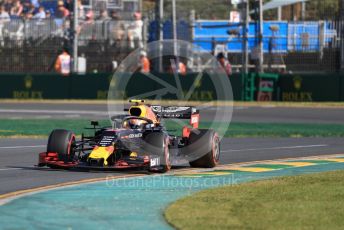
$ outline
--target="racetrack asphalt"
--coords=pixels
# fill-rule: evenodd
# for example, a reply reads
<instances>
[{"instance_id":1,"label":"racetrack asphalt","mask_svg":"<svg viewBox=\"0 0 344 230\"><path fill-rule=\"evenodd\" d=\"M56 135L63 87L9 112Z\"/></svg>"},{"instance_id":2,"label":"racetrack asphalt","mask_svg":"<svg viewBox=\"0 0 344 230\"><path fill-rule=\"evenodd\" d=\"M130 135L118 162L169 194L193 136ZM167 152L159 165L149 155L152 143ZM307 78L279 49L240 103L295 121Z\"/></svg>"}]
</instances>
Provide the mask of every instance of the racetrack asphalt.
<instances>
[{"instance_id":1,"label":"racetrack asphalt","mask_svg":"<svg viewBox=\"0 0 344 230\"><path fill-rule=\"evenodd\" d=\"M137 173L137 171L93 172L68 171L45 169L38 169L34 166L37 162L39 152L45 151L46 139L5 139L0 139L0 194L16 191L61 183L93 178L103 178L108 176L121 175L132 173ZM278 159L331 154L340 154L344 153L344 138L249 138L239 138L231 139L227 138L222 140L221 149L222 152L220 160L222 164L246 162L250 161Z\"/></svg>"},{"instance_id":2,"label":"racetrack asphalt","mask_svg":"<svg viewBox=\"0 0 344 230\"><path fill-rule=\"evenodd\" d=\"M53 170L50 169L40 170L33 166L38 162L38 153L45 151L46 139L11 139L2 138L0 142L0 194L42 186L93 178L103 178L107 176L120 175L131 173L137 173L132 171L100 172L89 172ZM227 138L222 140L221 151L222 149L221 164L230 163L235 163L262 160L267 160L330 154L340 154L344 153L344 138L237 138L231 139ZM316 123L331 124L344 124L344 108L295 108L268 106L235 106L233 114L233 122L278 123L305 123L312 124ZM42 102L38 103L30 102L26 103L4 102L0 102L0 118L5 119L74 119L107 119L107 105L99 103L90 104L80 103L46 103ZM214 117L216 110L212 108L201 109L201 120L208 120Z\"/></svg>"},{"instance_id":3,"label":"racetrack asphalt","mask_svg":"<svg viewBox=\"0 0 344 230\"><path fill-rule=\"evenodd\" d=\"M234 106L233 111L232 122L269 123L288 123L327 124L344 124L344 108L312 108L294 107L262 106ZM106 104L96 103L92 104L78 103L36 103L30 102L26 103L4 102L0 102L0 118L19 119L52 119L56 118L73 119L107 119L108 117ZM201 108L201 120L212 120L217 109L213 107ZM121 112L121 109L115 112Z\"/></svg>"}]
</instances>

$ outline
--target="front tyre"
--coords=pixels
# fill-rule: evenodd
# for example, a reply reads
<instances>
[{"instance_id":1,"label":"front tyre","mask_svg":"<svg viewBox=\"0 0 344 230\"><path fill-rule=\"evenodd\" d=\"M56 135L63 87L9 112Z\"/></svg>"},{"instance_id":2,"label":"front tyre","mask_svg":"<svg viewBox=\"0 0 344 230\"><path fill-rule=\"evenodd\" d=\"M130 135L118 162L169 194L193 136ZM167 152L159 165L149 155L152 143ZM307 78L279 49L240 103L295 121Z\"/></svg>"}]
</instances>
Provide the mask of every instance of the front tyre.
<instances>
[{"instance_id":1,"label":"front tyre","mask_svg":"<svg viewBox=\"0 0 344 230\"><path fill-rule=\"evenodd\" d=\"M148 134L145 138L145 151L149 154L151 155L151 161L149 171L154 172L164 173L169 171L171 168L171 162L169 148L169 140L167 136L163 133L157 132L156 133L152 133Z\"/></svg>"},{"instance_id":2,"label":"front tyre","mask_svg":"<svg viewBox=\"0 0 344 230\"><path fill-rule=\"evenodd\" d=\"M72 132L68 130L58 129L52 131L50 135L48 140L47 151L49 153L57 153L58 155L58 159L65 162L69 162L73 161L75 153L73 149L75 142L75 134Z\"/></svg>"}]
</instances>

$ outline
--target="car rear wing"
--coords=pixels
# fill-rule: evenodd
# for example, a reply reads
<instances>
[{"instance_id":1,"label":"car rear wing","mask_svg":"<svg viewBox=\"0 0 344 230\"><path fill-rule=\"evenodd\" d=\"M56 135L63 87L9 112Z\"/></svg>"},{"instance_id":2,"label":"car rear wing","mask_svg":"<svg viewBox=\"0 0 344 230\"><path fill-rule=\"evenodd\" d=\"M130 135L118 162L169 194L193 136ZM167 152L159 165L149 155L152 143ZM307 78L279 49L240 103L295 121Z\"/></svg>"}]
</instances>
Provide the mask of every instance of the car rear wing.
<instances>
[{"instance_id":1,"label":"car rear wing","mask_svg":"<svg viewBox=\"0 0 344 230\"><path fill-rule=\"evenodd\" d=\"M193 107L181 106L164 106L152 105L151 107L153 112L158 116L161 118L180 119L190 119L194 116L192 115L199 115L199 110Z\"/></svg>"},{"instance_id":2,"label":"car rear wing","mask_svg":"<svg viewBox=\"0 0 344 230\"><path fill-rule=\"evenodd\" d=\"M172 106L166 106L168 107L162 106L158 106L152 105L154 106L151 106L153 112L157 114L160 118L175 119L189 119L189 123L192 127L185 126L183 127L182 132L182 136L186 138L188 138L192 129L198 129L200 120L200 116L199 112L200 111L193 107L182 106L184 107Z\"/></svg>"}]
</instances>

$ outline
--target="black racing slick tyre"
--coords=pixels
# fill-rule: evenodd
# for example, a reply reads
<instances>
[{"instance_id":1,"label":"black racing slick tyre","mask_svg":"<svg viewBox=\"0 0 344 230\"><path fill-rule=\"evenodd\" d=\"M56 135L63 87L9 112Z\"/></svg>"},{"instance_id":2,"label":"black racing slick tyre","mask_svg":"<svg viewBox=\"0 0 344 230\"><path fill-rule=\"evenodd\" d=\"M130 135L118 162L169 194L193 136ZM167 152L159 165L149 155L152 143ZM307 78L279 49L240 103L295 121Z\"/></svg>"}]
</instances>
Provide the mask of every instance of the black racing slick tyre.
<instances>
[{"instance_id":1,"label":"black racing slick tyre","mask_svg":"<svg viewBox=\"0 0 344 230\"><path fill-rule=\"evenodd\" d=\"M191 153L192 151L192 159L190 159L189 163L191 167L204 168L212 168L219 164L220 150L220 140L217 133L213 130L204 130L200 129L198 130L192 130L189 137L189 144L188 148Z\"/></svg>"},{"instance_id":2,"label":"black racing slick tyre","mask_svg":"<svg viewBox=\"0 0 344 230\"><path fill-rule=\"evenodd\" d=\"M151 133L146 136L144 140L145 142L145 151L153 157L159 157L160 161L158 166L156 167L150 167L149 171L154 172L163 173L168 172L171 168L171 162L169 149L169 145L168 138L165 134L160 132L155 132L157 133Z\"/></svg>"},{"instance_id":3,"label":"black racing slick tyre","mask_svg":"<svg viewBox=\"0 0 344 230\"><path fill-rule=\"evenodd\" d=\"M73 161L74 157L73 144L74 146L75 140L75 135L73 132L66 130L61 129L57 129L52 131L50 135L48 140L47 151L49 153L57 153L58 155L59 160L67 162Z\"/></svg>"}]
</instances>

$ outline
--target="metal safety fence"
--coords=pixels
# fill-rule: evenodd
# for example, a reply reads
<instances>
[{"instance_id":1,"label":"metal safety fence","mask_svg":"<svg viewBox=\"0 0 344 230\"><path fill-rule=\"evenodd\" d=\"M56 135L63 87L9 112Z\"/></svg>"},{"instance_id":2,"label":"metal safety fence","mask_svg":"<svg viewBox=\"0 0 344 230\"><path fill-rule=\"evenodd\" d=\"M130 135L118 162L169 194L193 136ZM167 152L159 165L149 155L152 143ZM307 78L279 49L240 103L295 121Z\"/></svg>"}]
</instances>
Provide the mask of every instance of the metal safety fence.
<instances>
[{"instance_id":1,"label":"metal safety fence","mask_svg":"<svg viewBox=\"0 0 344 230\"><path fill-rule=\"evenodd\" d=\"M263 41L264 59L263 67L265 72L276 72L280 73L291 72L337 72L340 68L340 50L343 43L340 36L343 25L338 20L326 21L298 21L294 22L280 21L264 21ZM12 19L8 21L0 21L0 72L53 72L53 66L58 54L67 46L72 50L73 33L70 20L55 19L39 20ZM145 47L146 39L150 41L157 40L156 33L159 24L152 22L143 24L142 31L133 31L134 20L117 20L108 19L104 20L80 21L76 31L78 36L78 55L86 58L87 65L87 72L108 72L113 70L113 61L119 62L132 50L139 47ZM243 65L243 29L239 25L228 23L229 21L197 20L193 22L183 21L177 25L178 39L186 40L201 47L204 52L211 52L215 55L223 51L231 63L234 72L241 72ZM252 21L249 25L248 37L249 67L250 71L255 71L257 60L257 44L259 40L256 33L257 25ZM164 39L172 39L172 25L170 21L163 23ZM198 71L203 68L197 64L199 57L192 57L193 62L187 64L191 71Z\"/></svg>"},{"instance_id":2,"label":"metal safety fence","mask_svg":"<svg viewBox=\"0 0 344 230\"><path fill-rule=\"evenodd\" d=\"M72 52L73 31L70 20L56 19L37 20L33 19L28 20L22 19L11 19L10 21L0 21L0 72L52 72L54 63L59 53L66 47ZM80 21L76 32L78 36L78 45L79 55L85 57L87 61L87 71L102 72L112 71L112 65L113 61L119 61L125 57L133 48L142 47L145 42L145 28L144 26L137 32L134 27L135 21L125 20L110 20L103 20Z\"/></svg>"}]
</instances>

